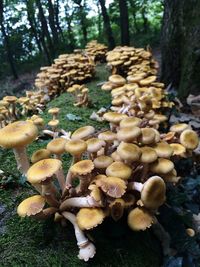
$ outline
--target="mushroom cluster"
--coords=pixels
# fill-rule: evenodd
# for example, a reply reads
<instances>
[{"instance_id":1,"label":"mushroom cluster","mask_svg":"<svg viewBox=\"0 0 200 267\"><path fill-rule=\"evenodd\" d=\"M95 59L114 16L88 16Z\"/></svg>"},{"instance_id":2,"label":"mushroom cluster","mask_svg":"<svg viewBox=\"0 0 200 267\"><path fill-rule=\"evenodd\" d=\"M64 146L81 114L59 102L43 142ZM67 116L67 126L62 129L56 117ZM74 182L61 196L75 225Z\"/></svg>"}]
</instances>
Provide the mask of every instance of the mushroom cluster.
<instances>
[{"instance_id":1,"label":"mushroom cluster","mask_svg":"<svg viewBox=\"0 0 200 267\"><path fill-rule=\"evenodd\" d=\"M152 125L156 124L156 121L165 121L166 117L159 113L160 110L166 108L170 108L175 104L167 100L167 94L164 89L164 84L156 81L156 76L150 76L144 79L141 78L136 81L131 81L128 75L127 80L120 75L116 74L109 77L109 81L103 84L101 88L105 91L110 91L112 98L112 103L111 110L118 113L127 114L128 116L132 116L141 118L145 118L147 120L151 120Z\"/></svg>"},{"instance_id":2,"label":"mushroom cluster","mask_svg":"<svg viewBox=\"0 0 200 267\"><path fill-rule=\"evenodd\" d=\"M53 64L49 67L42 67L40 73L38 73L36 78L35 83L36 88L42 89L48 89L48 96L52 97L66 90L66 88L76 83L82 83L86 80L91 78L93 76L95 69L94 70L95 65L93 60L84 52L81 53L65 54L60 55L57 59L55 59Z\"/></svg>"},{"instance_id":3,"label":"mushroom cluster","mask_svg":"<svg viewBox=\"0 0 200 267\"><path fill-rule=\"evenodd\" d=\"M143 75L147 73L150 75L156 75L157 73L158 65L156 61L152 58L152 54L150 50L146 50L142 48L137 48L125 46L119 46L108 52L107 55L106 59L108 63L108 66L111 68L112 74L119 74L125 76L129 75L130 76L137 74Z\"/></svg>"},{"instance_id":4,"label":"mushroom cluster","mask_svg":"<svg viewBox=\"0 0 200 267\"><path fill-rule=\"evenodd\" d=\"M105 62L106 56L106 55L108 48L106 45L98 43L97 40L92 40L91 42L87 43L86 47L85 49L88 55L94 58L95 63L96 61Z\"/></svg>"},{"instance_id":5,"label":"mushroom cluster","mask_svg":"<svg viewBox=\"0 0 200 267\"><path fill-rule=\"evenodd\" d=\"M118 221L123 215L127 215L127 222L130 228L135 231L146 230L154 224L159 224L156 215L159 208L166 201L166 183L176 184L179 180L173 162L178 157L183 157L189 154L197 147L199 142L197 134L187 125L181 124L172 126L168 134L160 134L156 129L148 127L141 127L125 115L119 114L121 118L118 122L118 128L102 132L96 132L92 126L82 127L73 132L69 140L62 138L56 138L49 142L46 148L37 151L30 157L33 164L30 168L28 159L24 165L24 147L36 137L37 131L33 125L28 122L16 122L7 126L0 130L0 146L7 148L13 148L18 162L29 183L35 188L37 194L22 201L19 205L17 211L20 217L28 216L38 219L45 219L52 216L55 222L60 222L64 227L67 220L73 224L79 250L78 258L87 261L95 255L95 245L85 236L84 231L92 229L100 224L109 216ZM62 156L65 152L72 156L72 162L66 175L62 168Z\"/></svg>"},{"instance_id":6,"label":"mushroom cluster","mask_svg":"<svg viewBox=\"0 0 200 267\"><path fill-rule=\"evenodd\" d=\"M72 85L72 86L67 89L67 92L72 94L73 96L74 94L75 101L74 106L79 107L86 106L84 107L88 106L89 102L88 94L89 90L88 88L83 85L75 84Z\"/></svg>"}]
</instances>

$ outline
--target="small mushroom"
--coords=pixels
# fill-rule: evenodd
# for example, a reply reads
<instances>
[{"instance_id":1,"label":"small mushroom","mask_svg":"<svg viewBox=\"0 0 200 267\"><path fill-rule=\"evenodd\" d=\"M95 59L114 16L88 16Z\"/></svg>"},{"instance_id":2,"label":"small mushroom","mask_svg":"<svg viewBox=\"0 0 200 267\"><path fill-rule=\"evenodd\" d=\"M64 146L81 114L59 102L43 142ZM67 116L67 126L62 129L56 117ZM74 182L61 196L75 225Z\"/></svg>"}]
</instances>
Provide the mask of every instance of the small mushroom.
<instances>
[{"instance_id":1,"label":"small mushroom","mask_svg":"<svg viewBox=\"0 0 200 267\"><path fill-rule=\"evenodd\" d=\"M146 229L151 227L154 222L155 224L155 219L153 215L146 209L144 208L140 208L138 207L134 209L128 214L128 224L131 229L135 231L146 230Z\"/></svg>"},{"instance_id":2,"label":"small mushroom","mask_svg":"<svg viewBox=\"0 0 200 267\"><path fill-rule=\"evenodd\" d=\"M18 169L20 169L23 174L27 174L26 173L30 165L26 152L26 145L30 144L32 141L36 139L38 132L38 131L35 125L30 122L24 121L19 121L12 123L1 129L0 130L0 146L4 147L5 148L13 148L13 149L17 163Z\"/></svg>"},{"instance_id":3,"label":"small mushroom","mask_svg":"<svg viewBox=\"0 0 200 267\"><path fill-rule=\"evenodd\" d=\"M93 228L102 223L105 217L105 215L103 211L99 208L81 208L77 214L77 217L76 215L78 226L79 226L81 230L88 230Z\"/></svg>"}]
</instances>

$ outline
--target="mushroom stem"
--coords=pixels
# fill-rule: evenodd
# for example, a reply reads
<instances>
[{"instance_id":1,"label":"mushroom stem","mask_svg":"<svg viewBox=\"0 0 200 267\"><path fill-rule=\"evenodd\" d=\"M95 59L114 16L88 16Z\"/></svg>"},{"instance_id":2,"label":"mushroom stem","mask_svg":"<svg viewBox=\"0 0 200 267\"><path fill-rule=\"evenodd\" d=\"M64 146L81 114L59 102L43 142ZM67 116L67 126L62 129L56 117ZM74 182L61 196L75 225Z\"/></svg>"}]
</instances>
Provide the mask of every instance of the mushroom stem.
<instances>
[{"instance_id":1,"label":"mushroom stem","mask_svg":"<svg viewBox=\"0 0 200 267\"><path fill-rule=\"evenodd\" d=\"M92 197L91 196L87 196L85 197L75 197L66 199L60 206L60 210L63 211L72 207L86 208L93 207L99 207L103 206Z\"/></svg>"},{"instance_id":2,"label":"mushroom stem","mask_svg":"<svg viewBox=\"0 0 200 267\"><path fill-rule=\"evenodd\" d=\"M62 191L63 192L65 188L65 182L66 184L64 174L62 169L61 168L58 172L57 170L56 176L58 180L60 187Z\"/></svg>"},{"instance_id":3,"label":"mushroom stem","mask_svg":"<svg viewBox=\"0 0 200 267\"><path fill-rule=\"evenodd\" d=\"M20 147L17 147L13 148L14 153L17 164L18 169L22 172L22 174L26 175L27 172L30 166L29 160L26 153L26 147L24 146Z\"/></svg>"},{"instance_id":4,"label":"mushroom stem","mask_svg":"<svg viewBox=\"0 0 200 267\"><path fill-rule=\"evenodd\" d=\"M88 240L81 229L79 227L77 223L76 216L73 214L69 212L63 212L62 215L73 224L75 232L75 235L77 240L77 244L79 248L79 252L78 257L80 259L84 259L82 260L87 261L91 258L93 258L96 252L95 245L94 247L93 243Z\"/></svg>"},{"instance_id":5,"label":"mushroom stem","mask_svg":"<svg viewBox=\"0 0 200 267\"><path fill-rule=\"evenodd\" d=\"M143 187L143 184L138 182L130 182L128 185L128 189L131 190L135 190L141 192Z\"/></svg>"},{"instance_id":6,"label":"mushroom stem","mask_svg":"<svg viewBox=\"0 0 200 267\"><path fill-rule=\"evenodd\" d=\"M43 185L42 186L42 196L44 196L46 201L50 206L54 207L58 207L59 205L59 203L55 196L56 190L54 186L53 186L51 182L50 183Z\"/></svg>"}]
</instances>

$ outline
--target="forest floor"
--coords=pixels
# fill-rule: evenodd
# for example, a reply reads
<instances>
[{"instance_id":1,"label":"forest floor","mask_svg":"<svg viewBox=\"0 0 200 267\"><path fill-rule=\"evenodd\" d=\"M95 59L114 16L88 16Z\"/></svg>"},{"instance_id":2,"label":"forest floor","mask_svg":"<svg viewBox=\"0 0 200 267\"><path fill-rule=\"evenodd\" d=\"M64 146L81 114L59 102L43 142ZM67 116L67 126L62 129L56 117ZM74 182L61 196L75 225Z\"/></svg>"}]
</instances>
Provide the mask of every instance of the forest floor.
<instances>
[{"instance_id":1,"label":"forest floor","mask_svg":"<svg viewBox=\"0 0 200 267\"><path fill-rule=\"evenodd\" d=\"M90 231L89 236L94 241L97 248L97 253L94 259L87 263L80 262L77 256L78 250L74 236L74 230L69 223L65 229L51 220L42 222L38 222L31 219L21 219L17 216L16 211L17 205L25 198L35 193L28 184L24 182L18 171L16 171L16 166L13 153L9 150L0 150L1 169L4 175L9 179L7 188L0 188L0 266L11 267L36 266L53 267L59 267L63 266L74 267L88 266L97 267L119 267L158 267L161 263L161 253L160 244L153 234L151 229L143 232L133 232L129 230L125 218L117 223L107 219L103 224L93 231ZM103 81L106 81L109 73L104 64L96 67L96 77L86 85L90 90L90 98L92 101L92 106L88 108L77 108L73 106L73 97L67 93L64 93L49 103L46 110L42 116L46 122L50 120L47 110L51 107L57 107L61 108L60 118L60 127L66 130L72 131L84 125L93 125L97 129L105 128L107 124L89 120L92 111L97 110L102 107L108 107L110 103L110 94L100 90L97 84ZM28 154L30 155L36 150L40 148L45 148L47 144L50 140L39 140L28 147ZM70 113L80 117L80 121L71 121L67 119L66 115ZM63 158L64 164L65 171L70 163L70 157L65 154ZM17 185L16 181L21 182L21 186Z\"/></svg>"}]
</instances>

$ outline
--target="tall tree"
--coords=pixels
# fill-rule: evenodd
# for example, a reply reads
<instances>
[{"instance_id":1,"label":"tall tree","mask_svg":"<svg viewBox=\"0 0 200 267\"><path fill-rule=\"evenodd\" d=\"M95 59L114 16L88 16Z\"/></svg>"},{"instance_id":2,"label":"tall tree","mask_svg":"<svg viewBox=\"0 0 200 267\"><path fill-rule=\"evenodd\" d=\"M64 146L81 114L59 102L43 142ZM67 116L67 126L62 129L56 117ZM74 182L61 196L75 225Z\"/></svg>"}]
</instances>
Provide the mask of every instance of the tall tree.
<instances>
[{"instance_id":1,"label":"tall tree","mask_svg":"<svg viewBox=\"0 0 200 267\"><path fill-rule=\"evenodd\" d=\"M38 51L39 50L41 54L42 52L42 47L41 45L39 36L37 31L36 26L34 15L34 10L33 1L31 0L27 0L26 3L27 16L30 26L31 35L35 38L35 41L38 47Z\"/></svg>"},{"instance_id":2,"label":"tall tree","mask_svg":"<svg viewBox=\"0 0 200 267\"><path fill-rule=\"evenodd\" d=\"M164 12L162 32L162 73L161 78L166 84L170 84L177 89L179 96L183 101L189 93L198 93L200 86L200 51L199 47L200 41L200 0L164 0Z\"/></svg>"},{"instance_id":3,"label":"tall tree","mask_svg":"<svg viewBox=\"0 0 200 267\"><path fill-rule=\"evenodd\" d=\"M55 20L57 28L57 30L59 33L61 37L63 42L65 42L64 34L63 33L62 29L60 25L59 14L59 0L55 0L54 2L54 6Z\"/></svg>"},{"instance_id":4,"label":"tall tree","mask_svg":"<svg viewBox=\"0 0 200 267\"><path fill-rule=\"evenodd\" d=\"M51 56L54 56L54 48L53 44L49 30L48 25L46 18L44 14L44 11L40 0L35 0L39 11L39 18L41 23L41 27L42 37L43 38L45 37L47 40L49 50L51 54Z\"/></svg>"},{"instance_id":5,"label":"tall tree","mask_svg":"<svg viewBox=\"0 0 200 267\"><path fill-rule=\"evenodd\" d=\"M13 54L10 45L10 43L8 33L7 35L5 26L4 17L4 5L3 0L0 0L0 22L1 30L5 47L6 53L7 53L7 57L12 73L14 78L17 79L18 79L18 77L15 66Z\"/></svg>"},{"instance_id":6,"label":"tall tree","mask_svg":"<svg viewBox=\"0 0 200 267\"><path fill-rule=\"evenodd\" d=\"M86 15L87 17L86 9L86 5L84 0L82 4L82 0L74 0L74 3L76 3L78 7L78 14L80 21L83 37L83 45L84 47L87 43L88 36L87 27L87 20Z\"/></svg>"},{"instance_id":7,"label":"tall tree","mask_svg":"<svg viewBox=\"0 0 200 267\"><path fill-rule=\"evenodd\" d=\"M49 23L51 30L53 38L54 46L58 44L59 40L57 29L55 22L55 13L53 4L51 0L48 0L48 9L49 17L48 15L49 21Z\"/></svg>"},{"instance_id":8,"label":"tall tree","mask_svg":"<svg viewBox=\"0 0 200 267\"><path fill-rule=\"evenodd\" d=\"M105 0L99 0L100 5L104 23L104 28L106 36L107 36L108 44L109 49L113 49L115 46L115 42L111 26L110 20L105 4Z\"/></svg>"},{"instance_id":9,"label":"tall tree","mask_svg":"<svg viewBox=\"0 0 200 267\"><path fill-rule=\"evenodd\" d=\"M121 45L128 45L130 44L129 29L129 20L128 11L127 0L119 0L119 5L120 17L120 21L121 37Z\"/></svg>"}]
</instances>

